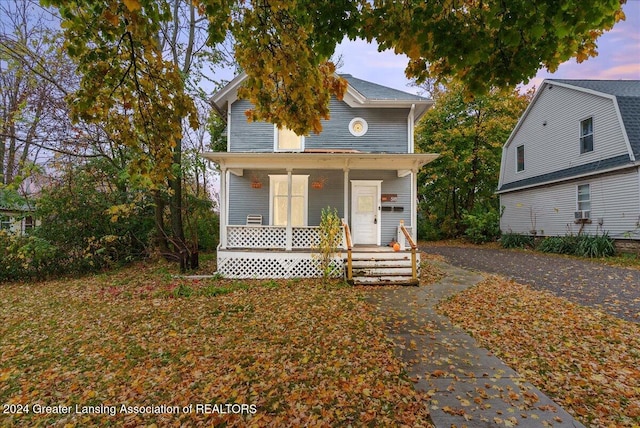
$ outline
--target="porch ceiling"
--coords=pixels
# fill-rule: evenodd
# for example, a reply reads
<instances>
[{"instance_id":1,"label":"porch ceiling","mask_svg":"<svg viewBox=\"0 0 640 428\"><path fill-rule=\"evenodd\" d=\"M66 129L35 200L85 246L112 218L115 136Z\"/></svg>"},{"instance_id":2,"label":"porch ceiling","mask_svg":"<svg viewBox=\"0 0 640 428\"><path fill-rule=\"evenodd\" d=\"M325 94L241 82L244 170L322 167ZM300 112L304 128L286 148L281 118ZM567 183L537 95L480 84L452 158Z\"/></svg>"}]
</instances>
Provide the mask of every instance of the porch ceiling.
<instances>
[{"instance_id":1,"label":"porch ceiling","mask_svg":"<svg viewBox=\"0 0 640 428\"><path fill-rule=\"evenodd\" d=\"M413 171L417 171L424 165L436 159L439 154L409 154L387 153L307 153L273 152L266 153L206 152L202 155L207 159L218 164L221 169L228 169L237 175L242 175L242 169L273 169L296 170L302 169L349 170L362 170L366 169L385 170L397 170L399 175L405 175Z\"/></svg>"}]
</instances>

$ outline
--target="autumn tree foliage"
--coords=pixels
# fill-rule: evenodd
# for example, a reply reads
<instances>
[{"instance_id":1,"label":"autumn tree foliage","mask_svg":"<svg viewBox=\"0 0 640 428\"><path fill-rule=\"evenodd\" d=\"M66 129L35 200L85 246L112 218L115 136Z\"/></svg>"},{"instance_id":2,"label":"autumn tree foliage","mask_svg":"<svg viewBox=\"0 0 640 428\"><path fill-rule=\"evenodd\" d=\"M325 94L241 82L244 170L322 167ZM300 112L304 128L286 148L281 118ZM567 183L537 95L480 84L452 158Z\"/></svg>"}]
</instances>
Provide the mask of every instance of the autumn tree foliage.
<instances>
[{"instance_id":1,"label":"autumn tree foliage","mask_svg":"<svg viewBox=\"0 0 640 428\"><path fill-rule=\"evenodd\" d=\"M515 84L532 77L541 66L553 70L562 62L573 57L580 61L596 54L596 38L624 17L619 0L565 1L559 6L555 2L450 0L442 2L405 1L261 0L171 0L42 0L45 4L57 7L61 16L69 55L76 61L81 78L79 90L68 98L74 120L103 124L110 139L133 153L130 168L155 194L158 245L168 250L169 244L183 265L188 265L193 246L184 235L182 216L182 142L186 126L196 128L199 124L195 106L187 88L192 54L198 51L193 43L194 29L204 20L208 25L208 45L215 47L230 35L234 41L235 60L248 75L240 94L250 100L254 107L246 113L249 119L269 121L302 134L321 131L321 120L329 115L328 106L331 96L342 97L347 83L335 75L335 66L330 60L337 44L346 37L378 41L380 49L392 49L411 58L405 73L419 81L430 78L441 80L455 77L464 82L468 92L484 93L493 87ZM169 22L176 22L177 10L188 10L185 33L176 38L177 30L166 31ZM163 210L168 203L171 214L170 228L161 224ZM178 43L184 43L186 50L175 50Z\"/></svg>"},{"instance_id":2,"label":"autumn tree foliage","mask_svg":"<svg viewBox=\"0 0 640 428\"><path fill-rule=\"evenodd\" d=\"M498 220L499 206L495 192L498 182L502 146L530 101L531 93L523 94L514 89L490 89L487 94L469 98L464 84L452 83L435 91L435 106L427 112L416 132L416 144L419 151L430 153L439 153L440 157L430 164L428 169L419 173L418 180L420 202L420 229L424 238L458 237L466 230L465 215L475 215L481 212L494 217Z\"/></svg>"}]
</instances>

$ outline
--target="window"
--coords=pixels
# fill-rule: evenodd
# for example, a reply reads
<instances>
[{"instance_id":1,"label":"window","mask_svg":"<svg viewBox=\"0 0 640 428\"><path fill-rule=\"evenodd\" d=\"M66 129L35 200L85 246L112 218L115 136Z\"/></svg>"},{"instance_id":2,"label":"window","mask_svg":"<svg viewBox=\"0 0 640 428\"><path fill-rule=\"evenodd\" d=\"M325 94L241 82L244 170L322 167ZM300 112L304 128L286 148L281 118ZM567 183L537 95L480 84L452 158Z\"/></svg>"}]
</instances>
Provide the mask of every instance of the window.
<instances>
[{"instance_id":1,"label":"window","mask_svg":"<svg viewBox=\"0 0 640 428\"><path fill-rule=\"evenodd\" d=\"M28 234L34 227L34 220L32 216L26 216L24 220L24 232Z\"/></svg>"},{"instance_id":2,"label":"window","mask_svg":"<svg viewBox=\"0 0 640 428\"><path fill-rule=\"evenodd\" d=\"M299 136L291 130L286 128L282 129L276 127L275 138L275 151L301 151L305 148L303 146L304 140L304 136Z\"/></svg>"},{"instance_id":3,"label":"window","mask_svg":"<svg viewBox=\"0 0 640 428\"><path fill-rule=\"evenodd\" d=\"M577 207L578 211L590 211L591 208L590 203L590 184L585 184L583 185L578 185L577 190Z\"/></svg>"},{"instance_id":4,"label":"window","mask_svg":"<svg viewBox=\"0 0 640 428\"><path fill-rule=\"evenodd\" d=\"M0 230L10 230L11 228L12 222L10 217L6 215L0 215Z\"/></svg>"},{"instance_id":5,"label":"window","mask_svg":"<svg viewBox=\"0 0 640 428\"><path fill-rule=\"evenodd\" d=\"M291 222L292 226L307 226L308 175L292 175L292 190L290 198L288 192L288 175L269 175L270 178L271 224L278 226L287 226L287 215L289 199L291 202Z\"/></svg>"},{"instance_id":6,"label":"window","mask_svg":"<svg viewBox=\"0 0 640 428\"><path fill-rule=\"evenodd\" d=\"M368 129L368 125L366 121L362 118L357 117L351 120L349 124L349 130L351 134L357 137L362 136L366 133Z\"/></svg>"},{"instance_id":7,"label":"window","mask_svg":"<svg viewBox=\"0 0 640 428\"><path fill-rule=\"evenodd\" d=\"M593 118L587 118L589 119L582 120L580 126L580 154L594 151L593 150Z\"/></svg>"},{"instance_id":8,"label":"window","mask_svg":"<svg viewBox=\"0 0 640 428\"><path fill-rule=\"evenodd\" d=\"M516 148L516 172L519 172L524 171L525 167L524 149L524 145L521 145Z\"/></svg>"}]
</instances>

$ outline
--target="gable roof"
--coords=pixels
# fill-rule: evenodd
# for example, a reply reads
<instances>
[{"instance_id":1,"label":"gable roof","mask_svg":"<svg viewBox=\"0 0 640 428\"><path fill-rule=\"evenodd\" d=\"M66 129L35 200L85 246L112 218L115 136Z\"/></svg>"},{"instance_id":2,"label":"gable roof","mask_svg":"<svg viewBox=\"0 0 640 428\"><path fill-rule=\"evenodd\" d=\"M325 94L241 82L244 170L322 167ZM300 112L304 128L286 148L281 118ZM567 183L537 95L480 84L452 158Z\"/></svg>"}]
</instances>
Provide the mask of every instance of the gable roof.
<instances>
[{"instance_id":1,"label":"gable roof","mask_svg":"<svg viewBox=\"0 0 640 428\"><path fill-rule=\"evenodd\" d=\"M414 122L418 121L422 116L433 104L433 100L356 78L349 74L337 74L348 82L347 89L343 99L350 107L371 108L414 108ZM228 110L229 105L238 99L238 89L247 77L244 72L231 80L228 84L213 95L210 100L216 110L226 119L223 113Z\"/></svg>"},{"instance_id":2,"label":"gable roof","mask_svg":"<svg viewBox=\"0 0 640 428\"><path fill-rule=\"evenodd\" d=\"M545 79L537 90L533 99L523 114L503 147L503 159L501 168L501 181L499 186L498 193L522 188L535 186L596 173L600 173L619 168L634 165L634 161L640 161L640 80L584 80L562 79ZM600 160L589 164L569 168L513 182L502 183L503 170L505 166L504 157L508 147L530 111L546 87L553 84L611 99L619 112L623 127L623 133L628 142L630 153L613 158Z\"/></svg>"},{"instance_id":3,"label":"gable roof","mask_svg":"<svg viewBox=\"0 0 640 428\"><path fill-rule=\"evenodd\" d=\"M405 92L360 79L355 77L350 74L339 74L339 76L345 79L351 87L370 100L395 100L418 101L432 101L427 98Z\"/></svg>"},{"instance_id":4,"label":"gable roof","mask_svg":"<svg viewBox=\"0 0 640 428\"><path fill-rule=\"evenodd\" d=\"M631 148L637 161L640 160L640 80L581 80L559 79L549 79L550 82L554 82L597 93L611 95L615 97Z\"/></svg>"}]
</instances>

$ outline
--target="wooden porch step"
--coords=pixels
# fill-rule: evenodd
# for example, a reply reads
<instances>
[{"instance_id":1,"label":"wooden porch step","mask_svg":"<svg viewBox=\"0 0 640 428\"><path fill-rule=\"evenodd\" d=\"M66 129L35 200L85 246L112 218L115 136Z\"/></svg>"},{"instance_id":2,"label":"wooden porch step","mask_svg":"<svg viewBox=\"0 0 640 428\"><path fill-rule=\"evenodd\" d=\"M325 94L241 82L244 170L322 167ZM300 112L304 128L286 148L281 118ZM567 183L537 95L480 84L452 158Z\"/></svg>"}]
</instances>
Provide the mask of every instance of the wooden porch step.
<instances>
[{"instance_id":1,"label":"wooden porch step","mask_svg":"<svg viewBox=\"0 0 640 428\"><path fill-rule=\"evenodd\" d=\"M352 270L353 278L350 282L355 285L418 285L418 281L413 279L412 275L411 252L379 251L377 252L361 252L352 254ZM345 273L347 270L347 261L345 257Z\"/></svg>"}]
</instances>

